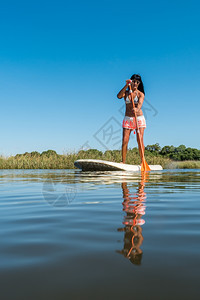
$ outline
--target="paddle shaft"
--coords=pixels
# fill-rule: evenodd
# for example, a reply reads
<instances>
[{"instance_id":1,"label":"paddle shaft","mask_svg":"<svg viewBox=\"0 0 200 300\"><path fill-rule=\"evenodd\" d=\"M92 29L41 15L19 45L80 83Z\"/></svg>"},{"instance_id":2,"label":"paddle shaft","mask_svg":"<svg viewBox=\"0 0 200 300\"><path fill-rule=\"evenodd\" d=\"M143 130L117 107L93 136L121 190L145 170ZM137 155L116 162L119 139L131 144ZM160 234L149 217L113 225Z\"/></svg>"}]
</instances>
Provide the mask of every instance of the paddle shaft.
<instances>
[{"instance_id":1,"label":"paddle shaft","mask_svg":"<svg viewBox=\"0 0 200 300\"><path fill-rule=\"evenodd\" d=\"M136 131L138 135L138 141L139 141L138 145L140 149L140 153L142 161L145 161L144 153L144 149L142 144L140 132L138 124L136 110L133 97L133 93L131 88L129 84L130 96L131 94L131 99L133 106L133 110L135 118L136 126Z\"/></svg>"}]
</instances>

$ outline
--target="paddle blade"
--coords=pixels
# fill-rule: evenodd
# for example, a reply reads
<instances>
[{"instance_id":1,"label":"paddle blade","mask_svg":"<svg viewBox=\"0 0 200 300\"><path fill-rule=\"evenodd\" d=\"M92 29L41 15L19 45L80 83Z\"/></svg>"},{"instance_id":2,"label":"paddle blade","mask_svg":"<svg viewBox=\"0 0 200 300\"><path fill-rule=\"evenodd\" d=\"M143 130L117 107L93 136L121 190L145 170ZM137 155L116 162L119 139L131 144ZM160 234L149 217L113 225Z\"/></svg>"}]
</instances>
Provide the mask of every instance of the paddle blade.
<instances>
[{"instance_id":1,"label":"paddle blade","mask_svg":"<svg viewBox=\"0 0 200 300\"><path fill-rule=\"evenodd\" d=\"M143 160L141 166L141 172L147 171L151 171L150 167L149 166L145 160Z\"/></svg>"}]
</instances>

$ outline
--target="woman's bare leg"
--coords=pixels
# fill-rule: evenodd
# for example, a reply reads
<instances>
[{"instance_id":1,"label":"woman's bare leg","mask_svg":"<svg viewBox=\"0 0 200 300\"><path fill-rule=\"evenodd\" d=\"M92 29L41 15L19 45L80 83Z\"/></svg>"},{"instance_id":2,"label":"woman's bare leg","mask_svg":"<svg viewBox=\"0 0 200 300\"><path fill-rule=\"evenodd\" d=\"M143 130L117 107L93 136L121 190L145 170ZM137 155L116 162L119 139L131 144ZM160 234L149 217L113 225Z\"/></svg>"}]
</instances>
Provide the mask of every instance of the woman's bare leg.
<instances>
[{"instance_id":1,"label":"woman's bare leg","mask_svg":"<svg viewBox=\"0 0 200 300\"><path fill-rule=\"evenodd\" d=\"M139 128L141 141L141 145L143 149L143 153L145 149L144 144L143 138L144 134L144 129L146 128ZM139 152L141 159L141 163L142 161L142 153L140 152L139 141L138 132L137 134L137 139Z\"/></svg>"},{"instance_id":2,"label":"woman's bare leg","mask_svg":"<svg viewBox=\"0 0 200 300\"><path fill-rule=\"evenodd\" d=\"M130 129L123 128L123 134L122 149L122 163L125 163L126 161L126 157L128 144L129 140L130 134L132 130Z\"/></svg>"}]
</instances>

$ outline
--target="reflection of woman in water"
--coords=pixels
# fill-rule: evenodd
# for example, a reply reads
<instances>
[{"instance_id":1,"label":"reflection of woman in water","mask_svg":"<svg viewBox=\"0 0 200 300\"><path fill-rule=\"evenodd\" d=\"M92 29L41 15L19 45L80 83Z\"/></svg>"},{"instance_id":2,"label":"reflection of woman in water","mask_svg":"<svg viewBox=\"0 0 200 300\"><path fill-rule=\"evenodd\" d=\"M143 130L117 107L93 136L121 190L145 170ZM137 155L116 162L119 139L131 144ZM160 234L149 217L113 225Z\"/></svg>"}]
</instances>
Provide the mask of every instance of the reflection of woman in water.
<instances>
[{"instance_id":1,"label":"reflection of woman in water","mask_svg":"<svg viewBox=\"0 0 200 300\"><path fill-rule=\"evenodd\" d=\"M141 225L142 225L146 222L141 218L145 213L145 209L144 200L146 199L146 195L144 191L144 185L145 180L144 176L148 175L144 174L138 188L138 192L134 195L130 193L126 182L122 183L123 196L124 200L122 204L123 204L123 209L126 213L123 223L126 227L118 229L118 231L124 231L124 249L118 252L122 254L130 260L133 264L140 265L141 263L143 253L140 248L143 242L142 229Z\"/></svg>"}]
</instances>

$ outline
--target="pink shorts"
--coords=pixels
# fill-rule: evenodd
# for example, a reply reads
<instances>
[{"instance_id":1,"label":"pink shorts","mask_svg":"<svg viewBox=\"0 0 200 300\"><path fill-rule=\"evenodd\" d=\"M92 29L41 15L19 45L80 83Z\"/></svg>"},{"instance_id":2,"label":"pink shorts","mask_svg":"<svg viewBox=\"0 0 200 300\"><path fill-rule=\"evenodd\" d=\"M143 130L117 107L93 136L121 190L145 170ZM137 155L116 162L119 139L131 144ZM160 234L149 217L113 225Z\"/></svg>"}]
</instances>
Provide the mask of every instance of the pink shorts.
<instances>
[{"instance_id":1,"label":"pink shorts","mask_svg":"<svg viewBox=\"0 0 200 300\"><path fill-rule=\"evenodd\" d=\"M136 128L136 126L135 117L131 117L125 116L123 122L122 127L125 128L135 130ZM146 128L146 121L144 115L140 116L138 116L137 119L138 124L139 128Z\"/></svg>"}]
</instances>

